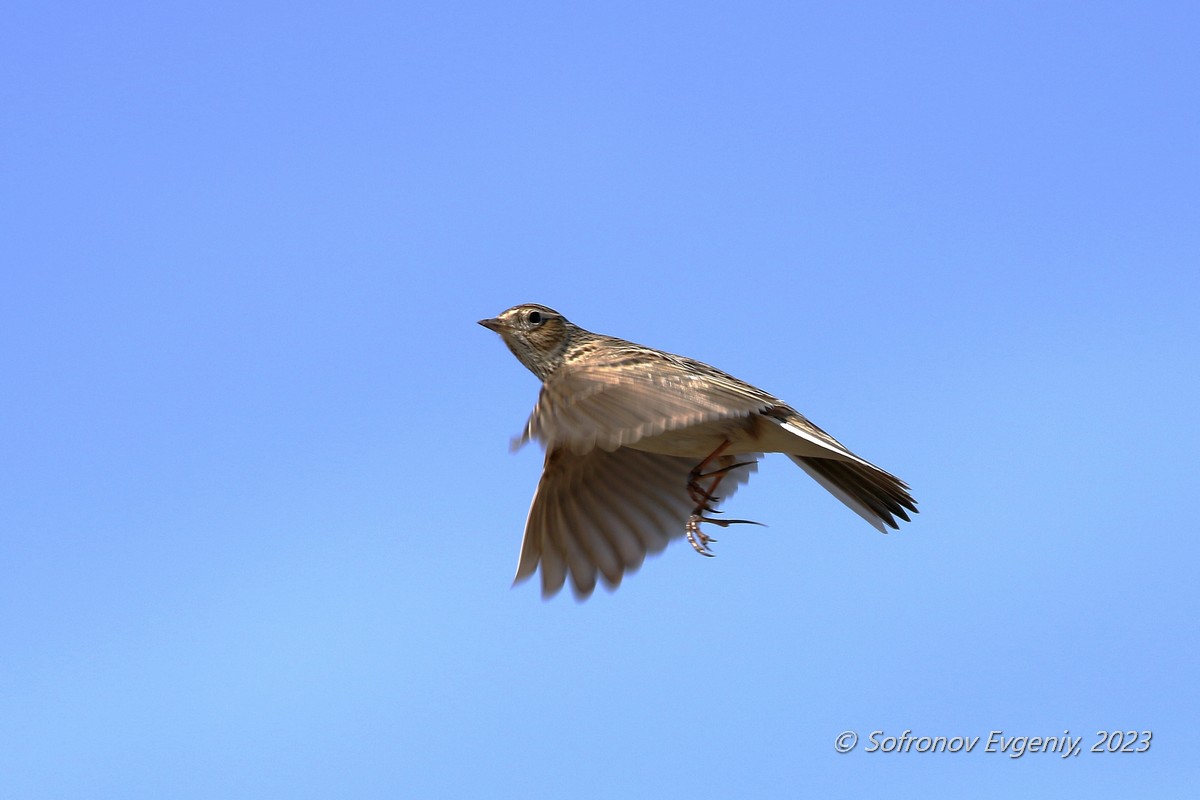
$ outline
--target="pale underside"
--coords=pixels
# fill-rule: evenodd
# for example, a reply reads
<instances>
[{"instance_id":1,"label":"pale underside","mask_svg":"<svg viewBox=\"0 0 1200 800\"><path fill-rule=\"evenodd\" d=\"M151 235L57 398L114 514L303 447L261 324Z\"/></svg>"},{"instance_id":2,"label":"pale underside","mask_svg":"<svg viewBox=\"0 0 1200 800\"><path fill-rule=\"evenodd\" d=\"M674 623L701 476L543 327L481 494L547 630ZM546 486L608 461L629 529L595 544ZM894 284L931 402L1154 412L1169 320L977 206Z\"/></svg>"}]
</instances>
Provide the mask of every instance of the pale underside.
<instances>
[{"instance_id":1,"label":"pale underside","mask_svg":"<svg viewBox=\"0 0 1200 800\"><path fill-rule=\"evenodd\" d=\"M529 512L515 580L530 578L541 564L543 595L554 595L569 578L576 596L588 597L599 579L611 588L619 584L625 573L638 569L647 554L661 551L672 538L680 537L695 506L687 491L689 473L722 443L729 442L719 463L707 465L704 471L750 461L726 474L716 494L726 500L749 476L762 452L784 452L832 494L881 531L915 508L903 482L860 458L778 399L700 362L657 352L660 361L647 365L643 350L637 362L612 357L564 366L548 378L524 432L515 445L537 438L546 448L545 468Z\"/></svg>"}]
</instances>

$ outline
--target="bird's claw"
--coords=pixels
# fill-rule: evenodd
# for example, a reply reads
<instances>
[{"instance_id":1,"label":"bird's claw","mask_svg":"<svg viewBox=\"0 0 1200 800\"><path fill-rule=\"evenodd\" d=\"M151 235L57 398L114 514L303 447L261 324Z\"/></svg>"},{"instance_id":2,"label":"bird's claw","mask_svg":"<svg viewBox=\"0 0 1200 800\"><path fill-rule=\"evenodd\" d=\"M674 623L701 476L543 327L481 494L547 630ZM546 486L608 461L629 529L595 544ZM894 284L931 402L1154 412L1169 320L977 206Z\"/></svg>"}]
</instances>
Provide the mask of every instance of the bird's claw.
<instances>
[{"instance_id":1,"label":"bird's claw","mask_svg":"<svg viewBox=\"0 0 1200 800\"><path fill-rule=\"evenodd\" d=\"M708 545L718 541L700 530L700 523L706 519L698 514L691 514L685 526L686 535L689 542L698 554L708 557L714 557L715 553L711 551Z\"/></svg>"}]
</instances>

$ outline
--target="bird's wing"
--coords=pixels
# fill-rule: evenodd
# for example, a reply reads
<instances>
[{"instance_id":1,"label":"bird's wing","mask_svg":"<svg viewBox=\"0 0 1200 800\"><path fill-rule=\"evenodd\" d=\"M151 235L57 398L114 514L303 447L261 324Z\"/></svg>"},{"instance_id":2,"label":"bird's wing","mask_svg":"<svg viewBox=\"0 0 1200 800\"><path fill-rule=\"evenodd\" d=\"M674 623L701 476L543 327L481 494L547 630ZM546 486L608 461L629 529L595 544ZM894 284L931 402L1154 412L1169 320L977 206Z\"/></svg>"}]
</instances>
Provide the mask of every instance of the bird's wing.
<instances>
[{"instance_id":1,"label":"bird's wing","mask_svg":"<svg viewBox=\"0 0 1200 800\"><path fill-rule=\"evenodd\" d=\"M716 369L689 359L658 352L643 356L565 365L547 379L521 438L513 444L519 446L533 437L549 447L564 445L580 454L598 448L611 451L657 434L715 420L742 417L780 404L777 399Z\"/></svg>"},{"instance_id":2,"label":"bird's wing","mask_svg":"<svg viewBox=\"0 0 1200 800\"><path fill-rule=\"evenodd\" d=\"M694 506L687 493L688 474L695 466L694 459L642 452L624 447L610 452L598 448L584 455L561 446L547 451L544 470L530 508L514 583L530 578L541 564L543 597L553 596L562 588L569 574L574 594L581 599L592 594L598 577L611 589L619 585L625 573L637 570L647 554L660 552L672 538L680 537ZM720 484L719 495L727 499L756 468L756 455L737 457L750 464L730 471Z\"/></svg>"}]
</instances>

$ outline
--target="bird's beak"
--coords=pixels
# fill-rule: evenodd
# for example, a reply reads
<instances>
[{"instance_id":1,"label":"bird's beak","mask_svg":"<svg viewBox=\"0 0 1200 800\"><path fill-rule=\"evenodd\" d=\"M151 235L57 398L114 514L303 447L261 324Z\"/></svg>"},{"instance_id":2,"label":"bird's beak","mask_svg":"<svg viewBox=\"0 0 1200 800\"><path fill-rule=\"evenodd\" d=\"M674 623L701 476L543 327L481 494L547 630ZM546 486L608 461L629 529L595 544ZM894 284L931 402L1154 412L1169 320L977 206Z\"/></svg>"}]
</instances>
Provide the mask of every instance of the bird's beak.
<instances>
[{"instance_id":1,"label":"bird's beak","mask_svg":"<svg viewBox=\"0 0 1200 800\"><path fill-rule=\"evenodd\" d=\"M477 323L495 332L500 333L505 326L503 322L498 318L490 318L486 319L480 320Z\"/></svg>"}]
</instances>

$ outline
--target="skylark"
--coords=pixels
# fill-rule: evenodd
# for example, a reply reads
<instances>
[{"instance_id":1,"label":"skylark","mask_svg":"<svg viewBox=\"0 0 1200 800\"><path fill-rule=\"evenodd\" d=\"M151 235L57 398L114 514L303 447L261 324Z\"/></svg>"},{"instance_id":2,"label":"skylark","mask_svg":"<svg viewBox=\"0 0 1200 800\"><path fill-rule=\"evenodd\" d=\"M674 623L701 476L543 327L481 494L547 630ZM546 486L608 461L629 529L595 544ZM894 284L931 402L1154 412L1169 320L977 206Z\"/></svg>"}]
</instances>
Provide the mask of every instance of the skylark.
<instances>
[{"instance_id":1,"label":"skylark","mask_svg":"<svg viewBox=\"0 0 1200 800\"><path fill-rule=\"evenodd\" d=\"M528 515L515 581L529 579L541 564L542 596L556 595L570 575L573 592L581 599L592 594L598 577L611 589L619 585L625 572L638 569L647 554L662 551L670 539L684 534L699 554L712 555L709 545L715 540L700 528L705 523L724 527L749 521L718 518L715 506L749 478L764 452L784 453L815 480L882 533L917 508L905 482L862 459L778 398L701 362L582 329L549 307L524 303L478 323L498 333L519 361L543 382L538 402L514 448L536 438L546 449L544 469Z\"/></svg>"}]
</instances>

